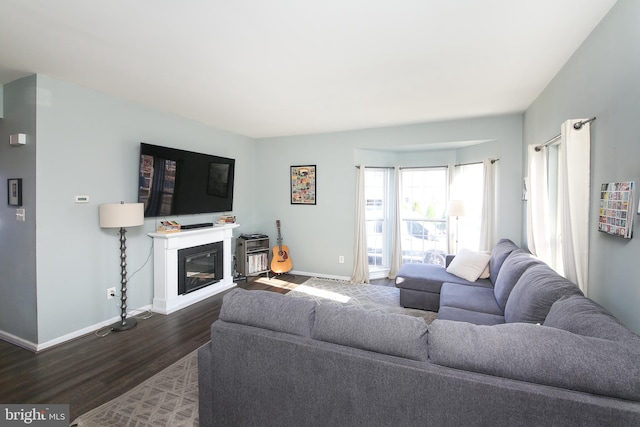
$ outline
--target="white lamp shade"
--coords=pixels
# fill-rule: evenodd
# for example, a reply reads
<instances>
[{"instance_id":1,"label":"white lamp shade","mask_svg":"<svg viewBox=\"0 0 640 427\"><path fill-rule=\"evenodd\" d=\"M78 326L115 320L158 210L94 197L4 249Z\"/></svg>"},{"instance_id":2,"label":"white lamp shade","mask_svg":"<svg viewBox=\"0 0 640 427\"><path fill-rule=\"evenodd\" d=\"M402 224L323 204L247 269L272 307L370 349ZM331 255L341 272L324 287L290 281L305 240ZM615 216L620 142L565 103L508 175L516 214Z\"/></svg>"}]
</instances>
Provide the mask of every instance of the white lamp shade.
<instances>
[{"instance_id":1,"label":"white lamp shade","mask_svg":"<svg viewBox=\"0 0 640 427\"><path fill-rule=\"evenodd\" d=\"M100 227L105 228L117 228L139 226L144 224L144 203L120 203L118 204L101 204L99 207L99 213Z\"/></svg>"},{"instance_id":2,"label":"white lamp shade","mask_svg":"<svg viewBox=\"0 0 640 427\"><path fill-rule=\"evenodd\" d=\"M464 216L465 212L464 203L462 200L450 200L448 204L447 210L448 216L456 216L454 217Z\"/></svg>"}]
</instances>

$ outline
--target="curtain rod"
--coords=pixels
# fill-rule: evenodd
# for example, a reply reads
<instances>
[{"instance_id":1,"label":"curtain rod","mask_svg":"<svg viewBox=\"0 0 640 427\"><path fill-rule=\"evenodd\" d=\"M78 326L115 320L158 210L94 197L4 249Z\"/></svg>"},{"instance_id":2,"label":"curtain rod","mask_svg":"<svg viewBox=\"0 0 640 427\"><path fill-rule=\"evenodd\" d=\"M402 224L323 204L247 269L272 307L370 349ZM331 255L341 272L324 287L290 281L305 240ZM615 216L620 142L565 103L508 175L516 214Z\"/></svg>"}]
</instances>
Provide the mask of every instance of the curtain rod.
<instances>
[{"instance_id":1,"label":"curtain rod","mask_svg":"<svg viewBox=\"0 0 640 427\"><path fill-rule=\"evenodd\" d=\"M435 168L439 168L448 167L445 165L443 166L424 166L404 167L400 167L400 169L412 169ZM366 168L375 169L394 169L394 167L390 166L365 166ZM479 161L481 162L474 162L459 164L454 164L454 166L464 166L476 164L482 164L483 162ZM491 159L491 163L493 164L501 159L498 158L496 159ZM356 165L355 168L360 168L360 165Z\"/></svg>"},{"instance_id":2,"label":"curtain rod","mask_svg":"<svg viewBox=\"0 0 640 427\"><path fill-rule=\"evenodd\" d=\"M473 162L458 164L454 164L454 166L464 166L478 164L482 164L483 162L481 161L479 162ZM500 160L499 158L498 158L496 159L492 159L490 160L492 164L496 164L494 163Z\"/></svg>"},{"instance_id":3,"label":"curtain rod","mask_svg":"<svg viewBox=\"0 0 640 427\"><path fill-rule=\"evenodd\" d=\"M543 143L535 147L535 151L539 152L543 148L549 145L558 140L561 136L561 134L559 134L554 137ZM597 119L595 118L597 117L592 117L592 118L582 121L577 122L573 125L574 129L579 130L581 129L583 125L591 122Z\"/></svg>"}]
</instances>

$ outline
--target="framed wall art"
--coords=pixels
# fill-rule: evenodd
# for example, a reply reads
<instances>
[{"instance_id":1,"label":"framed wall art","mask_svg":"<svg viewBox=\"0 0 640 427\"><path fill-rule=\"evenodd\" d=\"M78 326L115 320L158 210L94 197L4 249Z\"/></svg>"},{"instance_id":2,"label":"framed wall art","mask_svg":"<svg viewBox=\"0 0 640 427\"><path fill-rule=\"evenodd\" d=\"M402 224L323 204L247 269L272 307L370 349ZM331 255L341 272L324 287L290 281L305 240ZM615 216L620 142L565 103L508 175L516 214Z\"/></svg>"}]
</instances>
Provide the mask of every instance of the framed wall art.
<instances>
[{"instance_id":1,"label":"framed wall art","mask_svg":"<svg viewBox=\"0 0 640 427\"><path fill-rule=\"evenodd\" d=\"M315 205L317 196L316 165L303 165L299 166L291 166L290 170L291 194L291 204Z\"/></svg>"},{"instance_id":2,"label":"framed wall art","mask_svg":"<svg viewBox=\"0 0 640 427\"><path fill-rule=\"evenodd\" d=\"M22 179L18 178L8 179L8 205L13 206L22 206Z\"/></svg>"},{"instance_id":3,"label":"framed wall art","mask_svg":"<svg viewBox=\"0 0 640 427\"><path fill-rule=\"evenodd\" d=\"M599 216L598 231L628 239L632 238L632 231L634 211L634 181L626 182L614 182L601 184L601 194L599 210Z\"/></svg>"}]
</instances>

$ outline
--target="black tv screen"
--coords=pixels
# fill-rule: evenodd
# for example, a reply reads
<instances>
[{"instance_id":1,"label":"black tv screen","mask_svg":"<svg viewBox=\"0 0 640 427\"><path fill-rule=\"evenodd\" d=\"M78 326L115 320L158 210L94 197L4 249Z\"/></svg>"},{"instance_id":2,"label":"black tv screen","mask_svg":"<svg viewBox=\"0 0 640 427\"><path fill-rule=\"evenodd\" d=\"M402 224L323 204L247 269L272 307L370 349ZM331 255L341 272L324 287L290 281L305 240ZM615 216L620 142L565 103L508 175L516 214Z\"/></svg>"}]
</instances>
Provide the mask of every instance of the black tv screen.
<instances>
[{"instance_id":1,"label":"black tv screen","mask_svg":"<svg viewBox=\"0 0 640 427\"><path fill-rule=\"evenodd\" d=\"M233 203L234 169L235 163L234 159L142 143L140 143L140 156L138 201L144 204L144 217L151 217L232 211Z\"/></svg>"}]
</instances>

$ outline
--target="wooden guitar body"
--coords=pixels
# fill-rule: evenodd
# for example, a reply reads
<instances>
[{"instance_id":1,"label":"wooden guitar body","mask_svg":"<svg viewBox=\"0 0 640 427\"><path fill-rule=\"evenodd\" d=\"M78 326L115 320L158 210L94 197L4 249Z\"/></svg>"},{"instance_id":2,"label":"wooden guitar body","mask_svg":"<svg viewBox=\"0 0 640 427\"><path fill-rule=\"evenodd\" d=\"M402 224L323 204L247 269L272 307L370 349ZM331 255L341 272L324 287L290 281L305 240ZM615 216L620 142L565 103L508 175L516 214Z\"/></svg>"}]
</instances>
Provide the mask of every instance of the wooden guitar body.
<instances>
[{"instance_id":1,"label":"wooden guitar body","mask_svg":"<svg viewBox=\"0 0 640 427\"><path fill-rule=\"evenodd\" d=\"M282 240L280 228L280 220L277 220L276 222L278 234L278 245L273 248L273 253L271 265L271 269L274 273L279 274L283 274L288 272L292 269L293 265L292 261L289 255L289 249L286 245L282 245Z\"/></svg>"},{"instance_id":2,"label":"wooden guitar body","mask_svg":"<svg viewBox=\"0 0 640 427\"><path fill-rule=\"evenodd\" d=\"M271 269L274 273L279 274L287 273L292 269L293 265L291 258L289 256L289 248L285 245L280 246L275 246L273 249L273 253L271 265Z\"/></svg>"}]
</instances>

